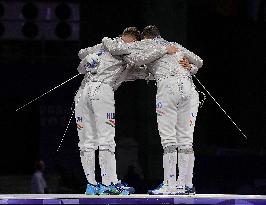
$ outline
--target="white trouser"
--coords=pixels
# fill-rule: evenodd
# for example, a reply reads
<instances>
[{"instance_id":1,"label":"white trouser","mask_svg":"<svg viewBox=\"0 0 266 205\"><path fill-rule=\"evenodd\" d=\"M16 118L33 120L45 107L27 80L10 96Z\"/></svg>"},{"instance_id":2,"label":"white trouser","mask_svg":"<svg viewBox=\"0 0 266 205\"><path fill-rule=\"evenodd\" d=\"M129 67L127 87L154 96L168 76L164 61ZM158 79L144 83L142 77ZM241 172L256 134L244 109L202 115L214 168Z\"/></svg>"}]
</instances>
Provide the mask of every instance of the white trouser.
<instances>
[{"instance_id":1,"label":"white trouser","mask_svg":"<svg viewBox=\"0 0 266 205\"><path fill-rule=\"evenodd\" d=\"M114 139L115 137L115 109L114 92L112 88L108 85L103 83L97 82L90 82L86 84L85 88L79 91L76 96L76 110L76 120L78 128L79 140L79 146L81 151L91 149L97 150L99 146L99 150L108 150L114 153L116 144ZM79 95L80 99L78 100Z\"/></svg>"},{"instance_id":2,"label":"white trouser","mask_svg":"<svg viewBox=\"0 0 266 205\"><path fill-rule=\"evenodd\" d=\"M193 135L196 118L198 110L199 102L199 96L197 92L191 79L187 77L177 78L173 76L162 80L158 82L157 87L158 87L157 91L156 102L157 122L163 148L174 146L178 147L183 146L193 146Z\"/></svg>"},{"instance_id":3,"label":"white trouser","mask_svg":"<svg viewBox=\"0 0 266 205\"><path fill-rule=\"evenodd\" d=\"M199 97L192 80L187 77L178 78L170 77L159 81L158 86L157 97L157 102L156 106L158 127L161 139L161 142L164 149L163 165L164 169L164 182L171 186L175 183L176 165L176 147L178 147L178 165L179 173L177 183L178 187L183 187L179 191L183 193L185 185L192 187L193 169L194 165L193 138L193 134L199 103Z\"/></svg>"},{"instance_id":4,"label":"white trouser","mask_svg":"<svg viewBox=\"0 0 266 205\"><path fill-rule=\"evenodd\" d=\"M116 173L115 144L114 138L115 136L115 111L114 94L113 90L109 85L98 82L88 82L84 89L80 89L75 97L75 101L76 105L75 110L75 114L79 138L80 155L82 164L87 180L91 184L96 184L95 177L95 150L99 148L99 161L101 169L102 181L103 184L108 185L118 182Z\"/></svg>"}]
</instances>

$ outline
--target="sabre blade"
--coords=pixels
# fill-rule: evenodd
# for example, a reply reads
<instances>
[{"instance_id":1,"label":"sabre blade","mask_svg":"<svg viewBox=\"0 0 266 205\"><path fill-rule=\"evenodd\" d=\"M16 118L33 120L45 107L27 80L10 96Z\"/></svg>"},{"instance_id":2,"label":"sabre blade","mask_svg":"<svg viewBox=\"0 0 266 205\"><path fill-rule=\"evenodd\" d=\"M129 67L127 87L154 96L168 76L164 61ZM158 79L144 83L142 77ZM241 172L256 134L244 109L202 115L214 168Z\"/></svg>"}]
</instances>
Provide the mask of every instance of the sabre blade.
<instances>
[{"instance_id":1,"label":"sabre blade","mask_svg":"<svg viewBox=\"0 0 266 205\"><path fill-rule=\"evenodd\" d=\"M245 138L247 141L247 137L243 132L233 120L221 106L211 94L200 81L194 74L193 76L203 88L207 93L219 107L230 120L235 126L239 131Z\"/></svg>"},{"instance_id":2,"label":"sabre blade","mask_svg":"<svg viewBox=\"0 0 266 205\"><path fill-rule=\"evenodd\" d=\"M50 90L38 97L32 100L24 105L17 109L16 108L16 112L31 104L44 96L58 88L70 81L79 76L81 74L78 74L74 76L64 82Z\"/></svg>"},{"instance_id":3,"label":"sabre blade","mask_svg":"<svg viewBox=\"0 0 266 205\"><path fill-rule=\"evenodd\" d=\"M77 102L74 101L74 106L72 104L71 109L72 111L71 116L69 120L66 128L62 137L60 141L60 143L58 147L56 152L60 152L59 151L62 145L64 140L69 127L72 119L75 112L75 109L80 100L82 93L83 92L81 92L77 100ZM78 92L79 91L77 91L76 96ZM72 108L74 107L74 109Z\"/></svg>"},{"instance_id":4,"label":"sabre blade","mask_svg":"<svg viewBox=\"0 0 266 205\"><path fill-rule=\"evenodd\" d=\"M72 112L71 116L69 120L66 128L63 135L59 145L57 149L57 151L58 153L60 149L64 140L66 134L70 125L72 119L75 112L75 108Z\"/></svg>"}]
</instances>

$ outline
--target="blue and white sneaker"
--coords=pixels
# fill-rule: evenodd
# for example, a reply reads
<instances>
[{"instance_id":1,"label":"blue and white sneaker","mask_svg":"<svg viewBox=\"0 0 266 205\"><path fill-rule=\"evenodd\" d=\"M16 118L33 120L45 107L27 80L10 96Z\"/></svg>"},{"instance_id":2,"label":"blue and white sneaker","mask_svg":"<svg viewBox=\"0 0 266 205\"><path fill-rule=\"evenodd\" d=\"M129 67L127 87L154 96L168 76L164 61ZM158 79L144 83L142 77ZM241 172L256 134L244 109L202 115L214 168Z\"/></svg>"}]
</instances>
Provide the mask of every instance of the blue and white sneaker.
<instances>
[{"instance_id":1,"label":"blue and white sneaker","mask_svg":"<svg viewBox=\"0 0 266 205\"><path fill-rule=\"evenodd\" d=\"M122 194L123 195L127 195L134 194L135 193L135 189L132 187L128 186L128 184L120 182L119 182L116 184L113 185L122 191L121 195Z\"/></svg>"},{"instance_id":2,"label":"blue and white sneaker","mask_svg":"<svg viewBox=\"0 0 266 205\"><path fill-rule=\"evenodd\" d=\"M185 193L185 188L182 186L170 186L166 184L162 183L163 184L160 184L157 188L153 190L149 190L148 193L148 194L153 195L184 195Z\"/></svg>"},{"instance_id":3,"label":"blue and white sneaker","mask_svg":"<svg viewBox=\"0 0 266 205\"><path fill-rule=\"evenodd\" d=\"M153 195L172 195L176 193L173 193L174 191L173 187L171 190L170 188L167 184L161 183L163 184L160 184L157 188L153 190L149 190L148 193L148 194Z\"/></svg>"},{"instance_id":4,"label":"blue and white sneaker","mask_svg":"<svg viewBox=\"0 0 266 205\"><path fill-rule=\"evenodd\" d=\"M148 190L148 193L149 195L153 195L153 192L156 190L157 190L161 189L164 185L162 182L157 188L153 190Z\"/></svg>"},{"instance_id":5,"label":"blue and white sneaker","mask_svg":"<svg viewBox=\"0 0 266 205\"><path fill-rule=\"evenodd\" d=\"M98 186L97 185L89 184L91 183L87 184L87 186L85 194L88 195L98 195Z\"/></svg>"},{"instance_id":6,"label":"blue and white sneaker","mask_svg":"<svg viewBox=\"0 0 266 205\"><path fill-rule=\"evenodd\" d=\"M116 185L118 184L113 184L113 183L107 187L109 187L109 194L112 195L129 195L129 191L128 191L124 189L121 189L123 188Z\"/></svg>"},{"instance_id":7,"label":"blue and white sneaker","mask_svg":"<svg viewBox=\"0 0 266 205\"><path fill-rule=\"evenodd\" d=\"M185 186L185 191L186 195L195 195L196 193L195 187L194 186L190 188L191 187Z\"/></svg>"},{"instance_id":8,"label":"blue and white sneaker","mask_svg":"<svg viewBox=\"0 0 266 205\"><path fill-rule=\"evenodd\" d=\"M133 187L129 187L122 183L114 184L112 183L111 185L107 186L101 183L98 183L96 187L96 192L94 192L98 195L130 195L130 194L135 192L135 189ZM92 195L91 193L90 195ZM90 188L91 190L91 187Z\"/></svg>"},{"instance_id":9,"label":"blue and white sneaker","mask_svg":"<svg viewBox=\"0 0 266 205\"><path fill-rule=\"evenodd\" d=\"M105 184L98 183L98 195L129 195L129 192L127 190L123 190L123 189L116 186L117 185L112 184L108 186L104 185Z\"/></svg>"},{"instance_id":10,"label":"blue and white sneaker","mask_svg":"<svg viewBox=\"0 0 266 205\"><path fill-rule=\"evenodd\" d=\"M100 195L111 195L112 193L110 192L114 192L117 190L111 190L110 187L100 183L98 183L97 186L98 190L97 194Z\"/></svg>"},{"instance_id":11,"label":"blue and white sneaker","mask_svg":"<svg viewBox=\"0 0 266 205\"><path fill-rule=\"evenodd\" d=\"M176 186L175 189L175 194L173 195L186 195L186 191L185 186Z\"/></svg>"}]
</instances>

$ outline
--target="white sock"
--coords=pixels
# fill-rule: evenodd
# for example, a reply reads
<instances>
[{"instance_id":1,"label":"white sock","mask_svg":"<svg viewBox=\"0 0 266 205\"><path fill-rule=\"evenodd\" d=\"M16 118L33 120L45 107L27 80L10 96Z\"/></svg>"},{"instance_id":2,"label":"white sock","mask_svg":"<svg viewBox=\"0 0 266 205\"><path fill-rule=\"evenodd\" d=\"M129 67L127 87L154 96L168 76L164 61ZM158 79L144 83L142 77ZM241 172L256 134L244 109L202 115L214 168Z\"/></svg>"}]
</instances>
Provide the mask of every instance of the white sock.
<instances>
[{"instance_id":1,"label":"white sock","mask_svg":"<svg viewBox=\"0 0 266 205\"><path fill-rule=\"evenodd\" d=\"M166 184L170 186L175 186L176 182L176 172L177 158L177 154L176 147L172 146L164 149L163 161L164 175L164 184Z\"/></svg>"},{"instance_id":2,"label":"white sock","mask_svg":"<svg viewBox=\"0 0 266 205\"><path fill-rule=\"evenodd\" d=\"M188 169L186 179L186 186L190 187L191 189L193 186L193 175L194 163L195 159L194 152L190 154L188 154L189 156Z\"/></svg>"},{"instance_id":3,"label":"white sock","mask_svg":"<svg viewBox=\"0 0 266 205\"><path fill-rule=\"evenodd\" d=\"M186 182L187 171L188 169L189 158L189 154L185 153L185 150L179 150L178 155L178 167L179 171L178 180L177 182L178 186L185 186Z\"/></svg>"},{"instance_id":4,"label":"white sock","mask_svg":"<svg viewBox=\"0 0 266 205\"><path fill-rule=\"evenodd\" d=\"M81 161L84 172L87 179L88 183L96 185L97 183L95 179L95 150L92 149L88 151L81 151L80 153Z\"/></svg>"},{"instance_id":5,"label":"white sock","mask_svg":"<svg viewBox=\"0 0 266 205\"><path fill-rule=\"evenodd\" d=\"M101 170L102 182L104 185L108 186L112 183L116 184L117 183L118 183L116 171L116 163L115 154L112 152L108 150L99 150L99 161Z\"/></svg>"}]
</instances>

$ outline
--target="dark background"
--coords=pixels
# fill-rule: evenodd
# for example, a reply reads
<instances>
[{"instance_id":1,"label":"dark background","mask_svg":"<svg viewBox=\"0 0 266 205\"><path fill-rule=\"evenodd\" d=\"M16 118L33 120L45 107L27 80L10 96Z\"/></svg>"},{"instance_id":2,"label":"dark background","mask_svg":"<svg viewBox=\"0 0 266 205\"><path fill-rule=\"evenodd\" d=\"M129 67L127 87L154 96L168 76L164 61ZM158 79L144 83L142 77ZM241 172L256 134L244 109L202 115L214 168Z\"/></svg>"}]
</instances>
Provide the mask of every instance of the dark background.
<instances>
[{"instance_id":1,"label":"dark background","mask_svg":"<svg viewBox=\"0 0 266 205\"><path fill-rule=\"evenodd\" d=\"M49 180L51 193L83 193L86 182L79 159L78 140L74 120L72 120L60 151L56 152L71 114L73 99L82 79L80 76L18 112L14 111L20 106L75 75L79 60L77 54L79 49L98 44L104 36L114 37L120 34L126 26L136 26L142 29L147 25L154 24L160 28L162 36L168 40L178 42L204 59L204 65L196 75L247 135L247 141L208 95L203 107L199 111L194 136L194 147L196 156L194 182L198 193L266 194L266 112L264 107L266 103L265 92L266 83L264 78L266 65L265 51L266 43L266 6L264 0L157 0L113 1L100 0L90 1L2 1L0 3L0 22L1 114L0 193L22 193L26 192L21 186L26 186L29 182L24 183L18 181L27 181L34 170L34 160L43 159L46 163L46 175ZM115 94L116 102L116 131L118 174L120 178L136 187L138 193L145 192L162 181L163 174L162 163L162 150L156 124L155 101L156 87L154 82L139 81L124 83ZM32 2L37 8L37 16L35 6L23 7ZM198 89L206 93L199 84L195 82ZM14 187L4 186L9 183Z\"/></svg>"}]
</instances>

